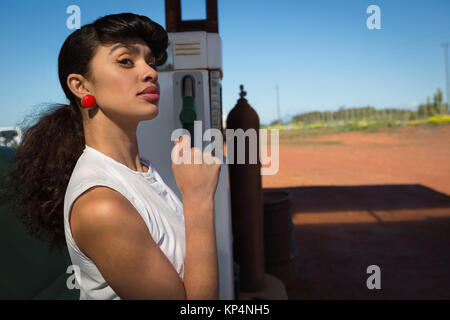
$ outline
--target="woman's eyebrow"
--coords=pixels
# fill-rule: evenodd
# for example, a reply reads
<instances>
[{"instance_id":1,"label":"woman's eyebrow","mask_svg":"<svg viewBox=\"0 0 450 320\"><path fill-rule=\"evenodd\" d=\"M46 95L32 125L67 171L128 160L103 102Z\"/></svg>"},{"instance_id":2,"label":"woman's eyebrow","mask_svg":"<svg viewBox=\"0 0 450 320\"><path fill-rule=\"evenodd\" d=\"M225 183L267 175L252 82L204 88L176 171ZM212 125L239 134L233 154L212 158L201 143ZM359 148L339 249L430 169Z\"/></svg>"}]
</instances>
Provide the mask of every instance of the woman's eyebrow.
<instances>
[{"instance_id":1,"label":"woman's eyebrow","mask_svg":"<svg viewBox=\"0 0 450 320\"><path fill-rule=\"evenodd\" d=\"M124 43L120 43L116 45L110 50L109 55L110 55L116 50L120 48L125 48L133 52L138 53L140 52L139 48L137 46ZM150 50L149 53L146 55L153 57L153 55Z\"/></svg>"}]
</instances>

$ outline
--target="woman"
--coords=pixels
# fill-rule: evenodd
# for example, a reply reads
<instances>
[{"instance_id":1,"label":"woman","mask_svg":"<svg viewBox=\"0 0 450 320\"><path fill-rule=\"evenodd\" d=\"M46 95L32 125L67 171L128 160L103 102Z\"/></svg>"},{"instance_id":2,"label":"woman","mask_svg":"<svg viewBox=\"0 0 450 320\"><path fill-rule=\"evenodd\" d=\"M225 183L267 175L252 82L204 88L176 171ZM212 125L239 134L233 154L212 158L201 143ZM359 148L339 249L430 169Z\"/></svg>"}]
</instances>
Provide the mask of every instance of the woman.
<instances>
[{"instance_id":1,"label":"woman","mask_svg":"<svg viewBox=\"0 0 450 320\"><path fill-rule=\"evenodd\" d=\"M172 163L172 169L183 198L183 204L165 183L150 161L139 156L136 131L139 122L154 119L158 113L158 75L154 67L165 62L168 37L163 27L144 16L125 13L105 16L75 31L65 40L58 57L58 68L60 83L70 104L57 106L44 114L37 123L27 129L17 150L8 181L9 194L14 198L15 205L31 234L50 243L51 248L67 245L77 278L80 289L80 299L218 299L218 272L213 209L213 197L217 186L220 164L203 164ZM175 143L172 155L184 156L178 151L182 145L191 157L200 150L191 147L186 136ZM210 153L199 153L205 158L212 158Z\"/></svg>"}]
</instances>

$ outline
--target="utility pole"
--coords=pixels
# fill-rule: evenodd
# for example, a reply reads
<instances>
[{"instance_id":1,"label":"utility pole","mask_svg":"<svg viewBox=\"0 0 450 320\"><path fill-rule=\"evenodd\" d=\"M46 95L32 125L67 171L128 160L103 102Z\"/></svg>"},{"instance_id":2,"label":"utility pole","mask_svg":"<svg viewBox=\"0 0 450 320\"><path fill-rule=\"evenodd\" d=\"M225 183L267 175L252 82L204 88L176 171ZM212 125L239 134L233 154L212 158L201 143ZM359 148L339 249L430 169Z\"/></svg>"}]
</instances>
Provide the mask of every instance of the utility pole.
<instances>
[{"instance_id":1,"label":"utility pole","mask_svg":"<svg viewBox=\"0 0 450 320\"><path fill-rule=\"evenodd\" d=\"M279 99L279 88L277 83L276 85L276 91L277 105L278 121L280 125L281 123L280 106Z\"/></svg>"},{"instance_id":2,"label":"utility pole","mask_svg":"<svg viewBox=\"0 0 450 320\"><path fill-rule=\"evenodd\" d=\"M443 43L442 46L444 49L445 61L445 65L446 83L447 103L448 104L450 110L449 100L449 78L448 59L448 47L449 43L447 42L448 43ZM449 111L449 110L447 110L447 114Z\"/></svg>"}]
</instances>

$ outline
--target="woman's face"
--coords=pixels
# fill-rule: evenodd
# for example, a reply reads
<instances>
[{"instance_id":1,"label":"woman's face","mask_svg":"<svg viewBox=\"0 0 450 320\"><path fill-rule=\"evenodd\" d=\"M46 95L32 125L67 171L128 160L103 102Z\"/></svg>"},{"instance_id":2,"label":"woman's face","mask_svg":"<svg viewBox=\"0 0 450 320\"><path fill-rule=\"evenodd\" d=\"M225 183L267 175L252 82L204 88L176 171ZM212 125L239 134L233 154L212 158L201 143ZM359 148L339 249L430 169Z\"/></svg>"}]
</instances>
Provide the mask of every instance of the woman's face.
<instances>
[{"instance_id":1,"label":"woman's face","mask_svg":"<svg viewBox=\"0 0 450 320\"><path fill-rule=\"evenodd\" d=\"M155 118L158 114L159 90L158 75L155 69L155 58L147 44L141 38L134 38L124 42L120 42L106 46L100 46L97 51L91 62L91 67L93 78L90 84L91 90L99 106L101 106L103 112L112 116L118 116L119 119L149 120ZM157 93L147 97L138 94L149 87L153 87L157 89Z\"/></svg>"}]
</instances>

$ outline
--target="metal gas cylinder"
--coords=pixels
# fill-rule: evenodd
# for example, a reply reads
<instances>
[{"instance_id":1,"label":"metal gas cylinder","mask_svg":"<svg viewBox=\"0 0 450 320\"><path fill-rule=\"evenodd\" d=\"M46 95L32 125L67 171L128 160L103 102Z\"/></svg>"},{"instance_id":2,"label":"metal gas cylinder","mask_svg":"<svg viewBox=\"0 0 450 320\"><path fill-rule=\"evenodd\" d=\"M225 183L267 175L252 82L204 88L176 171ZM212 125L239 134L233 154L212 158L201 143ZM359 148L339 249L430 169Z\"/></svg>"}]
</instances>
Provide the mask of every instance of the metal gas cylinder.
<instances>
[{"instance_id":1,"label":"metal gas cylinder","mask_svg":"<svg viewBox=\"0 0 450 320\"><path fill-rule=\"evenodd\" d=\"M261 290L264 285L264 237L261 168L259 152L259 118L255 110L250 106L245 98L246 93L243 89L243 85L240 85L240 98L235 106L228 114L226 124L226 137L227 161L229 168L233 242L233 251L234 259L240 268L240 289L244 292L251 292ZM245 163L238 163L238 153L244 150L240 150L236 133L236 129L242 129L244 133L248 133L245 138ZM256 134L256 146L251 146L247 136ZM229 155L233 145L233 156ZM234 129L234 135L230 133L230 129ZM250 158L256 159L252 164Z\"/></svg>"}]
</instances>

